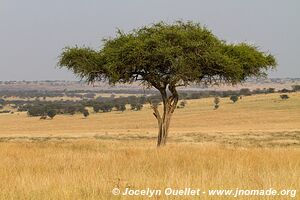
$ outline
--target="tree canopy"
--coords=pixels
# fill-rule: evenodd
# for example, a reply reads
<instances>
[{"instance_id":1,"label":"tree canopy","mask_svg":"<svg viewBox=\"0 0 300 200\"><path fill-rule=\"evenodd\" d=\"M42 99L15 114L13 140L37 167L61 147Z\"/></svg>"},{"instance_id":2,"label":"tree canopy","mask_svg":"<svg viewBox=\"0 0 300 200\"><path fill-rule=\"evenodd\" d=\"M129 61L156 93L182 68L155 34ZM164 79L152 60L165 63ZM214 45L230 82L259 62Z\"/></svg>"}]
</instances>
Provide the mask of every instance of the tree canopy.
<instances>
[{"instance_id":1,"label":"tree canopy","mask_svg":"<svg viewBox=\"0 0 300 200\"><path fill-rule=\"evenodd\" d=\"M103 40L104 44L100 50L96 50L86 47L80 47L66 48L61 55L59 65L64 66L71 70L76 74L90 82L102 80L107 80L111 83L131 83L134 81L139 80L148 85L157 88L163 87L169 84L187 85L192 82L205 84L221 82L234 84L243 81L249 77L264 76L267 69L276 66L275 58L270 54L259 51L258 47L244 43L236 44L229 44L213 35L209 30L196 23L188 22L187 23L179 22L172 24L166 24L161 22L148 27L139 28L128 33L118 31L116 37Z\"/></svg>"},{"instance_id":2,"label":"tree canopy","mask_svg":"<svg viewBox=\"0 0 300 200\"><path fill-rule=\"evenodd\" d=\"M236 44L228 43L217 38L211 31L197 23L180 21L172 24L167 24L163 22L140 28L127 33L118 30L116 36L112 38L104 39L102 48L95 50L88 47L77 47L65 48L60 57L59 65L73 71L78 76L85 79L89 82L100 81L108 81L112 84L119 83L130 83L139 81L146 86L155 88L159 90L162 96L164 109L161 117L157 109L153 106L155 116L159 122L160 127L166 120L165 131L168 132L168 119L173 112L178 102L178 95L176 87L189 85L190 83L207 84L225 83L230 84L235 84L243 81L250 77L266 76L267 70L276 66L276 62L274 56L259 50L256 46L245 43ZM168 96L167 91L172 94Z\"/></svg>"}]
</instances>

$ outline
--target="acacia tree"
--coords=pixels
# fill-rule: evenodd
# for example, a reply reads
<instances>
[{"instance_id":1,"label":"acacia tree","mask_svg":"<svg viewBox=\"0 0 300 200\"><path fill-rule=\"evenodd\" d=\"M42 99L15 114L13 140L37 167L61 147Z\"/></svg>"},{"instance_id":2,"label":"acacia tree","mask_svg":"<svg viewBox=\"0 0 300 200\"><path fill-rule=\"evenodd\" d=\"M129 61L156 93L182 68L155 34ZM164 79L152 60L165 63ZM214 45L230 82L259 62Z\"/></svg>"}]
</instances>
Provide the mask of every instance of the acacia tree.
<instances>
[{"instance_id":1,"label":"acacia tree","mask_svg":"<svg viewBox=\"0 0 300 200\"><path fill-rule=\"evenodd\" d=\"M157 120L159 130L157 144L159 146L166 144L171 117L175 109L178 102L178 96L177 87L182 86L186 86L192 83L209 85L222 83L229 84L235 84L241 82L250 77L266 76L266 71L270 68L274 68L276 64L275 58L270 54L260 51L257 47L245 43L235 44L231 44L219 39L207 29L196 23L190 22L177 22L172 24L168 24L161 22L125 33L118 30L115 37L103 40L103 46L98 51L87 47L79 47L65 48L60 57L59 65L73 71L78 76L85 79L90 83L97 81L107 81L111 84L122 83L132 83L137 81L148 87L154 87L160 92L163 106L162 112L159 112L157 104L152 104L153 113Z\"/></svg>"}]
</instances>

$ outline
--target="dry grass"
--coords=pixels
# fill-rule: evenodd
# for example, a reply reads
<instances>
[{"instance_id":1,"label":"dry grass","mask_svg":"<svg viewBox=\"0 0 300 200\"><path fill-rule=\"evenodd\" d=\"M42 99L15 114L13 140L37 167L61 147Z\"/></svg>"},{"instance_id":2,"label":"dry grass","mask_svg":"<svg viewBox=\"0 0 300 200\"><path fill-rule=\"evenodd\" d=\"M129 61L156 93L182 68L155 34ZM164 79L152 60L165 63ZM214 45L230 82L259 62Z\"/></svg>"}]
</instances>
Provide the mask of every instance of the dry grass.
<instances>
[{"instance_id":1,"label":"dry grass","mask_svg":"<svg viewBox=\"0 0 300 200\"><path fill-rule=\"evenodd\" d=\"M255 133L292 132L300 130L300 93L288 94L291 98L285 101L280 99L278 94L260 95L245 97L234 104L230 102L228 98L221 99L220 108L217 110L213 110L213 98L197 100L189 100L186 108L176 110L172 119L170 130L170 136L192 133L211 133L240 134ZM83 119L82 115L69 116L65 115L56 116L53 120L39 120L39 117L27 117L26 113L4 114L0 114L0 136L90 136L108 134L134 134L141 135L156 136L157 128L157 123L152 114L152 110L146 106L141 112L127 110L123 113L118 112L91 114L88 119Z\"/></svg>"},{"instance_id":2,"label":"dry grass","mask_svg":"<svg viewBox=\"0 0 300 200\"><path fill-rule=\"evenodd\" d=\"M160 189L167 187L179 188L190 187L204 190L213 189L267 189L271 187L277 189L296 189L300 192L300 93L293 93L288 101L281 101L278 94L264 95L245 97L234 105L226 99L221 99L220 109L213 110L213 99L190 100L186 108L177 110L171 125L170 141L166 148L159 149L155 148L156 123L148 107L139 112L132 111L93 114L86 120L81 115L69 116L58 116L51 120L40 120L36 117L28 117L23 113L0 115L0 199L133 199L128 197L113 196L110 191L115 187L119 187L122 191L126 187L141 189L145 188ZM289 199L285 197L246 197L240 199ZM201 196L201 199L232 199L229 197L217 197ZM153 199L168 199L165 195ZM134 199L145 199L145 197L139 197Z\"/></svg>"},{"instance_id":3,"label":"dry grass","mask_svg":"<svg viewBox=\"0 0 300 200\"><path fill-rule=\"evenodd\" d=\"M126 187L138 189L148 188L161 189L166 187L181 188L188 187L204 189L234 189L238 187L248 189L267 189L271 187L277 189L300 189L300 149L290 149L276 148L272 149L256 148L247 149L241 148L227 148L223 146L211 144L205 144L170 143L166 148L158 149L148 142L143 141L135 142L128 142L85 140L71 140L56 142L18 142L2 143L0 147L0 155L2 159L0 163L0 199L120 199L112 195L111 190L115 187L119 187L122 191ZM216 199L208 196L202 196L201 199ZM243 199L265 199L266 197L259 198L247 197ZM168 199L164 195L158 199ZM131 199L126 196L121 199ZM278 197L269 199L283 199ZM138 199L145 199L145 197L139 197Z\"/></svg>"}]
</instances>

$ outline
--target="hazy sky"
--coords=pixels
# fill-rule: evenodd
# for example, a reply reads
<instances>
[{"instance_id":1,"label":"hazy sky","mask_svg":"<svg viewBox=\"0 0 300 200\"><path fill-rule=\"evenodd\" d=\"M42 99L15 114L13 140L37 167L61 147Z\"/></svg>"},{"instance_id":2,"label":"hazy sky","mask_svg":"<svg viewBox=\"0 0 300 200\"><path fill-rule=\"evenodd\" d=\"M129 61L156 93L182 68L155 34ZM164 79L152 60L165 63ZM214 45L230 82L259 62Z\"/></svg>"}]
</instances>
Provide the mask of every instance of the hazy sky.
<instances>
[{"instance_id":1,"label":"hazy sky","mask_svg":"<svg viewBox=\"0 0 300 200\"><path fill-rule=\"evenodd\" d=\"M102 37L113 36L117 27L127 31L134 28L160 21L172 22L179 19L184 20L192 20L205 25L210 29L220 38L232 42L240 42L247 41L259 45L262 50L272 52L276 57L279 64L277 71L269 73L271 77L300 77L300 67L299 63L300 49L300 0L253 0L249 1L233 0L222 1L218 0L118 0L103 1L99 0L25 0L0 0L0 80L74 80L72 73L57 68L56 64L61 51L65 46L84 45L96 48L100 46Z\"/></svg>"}]
</instances>

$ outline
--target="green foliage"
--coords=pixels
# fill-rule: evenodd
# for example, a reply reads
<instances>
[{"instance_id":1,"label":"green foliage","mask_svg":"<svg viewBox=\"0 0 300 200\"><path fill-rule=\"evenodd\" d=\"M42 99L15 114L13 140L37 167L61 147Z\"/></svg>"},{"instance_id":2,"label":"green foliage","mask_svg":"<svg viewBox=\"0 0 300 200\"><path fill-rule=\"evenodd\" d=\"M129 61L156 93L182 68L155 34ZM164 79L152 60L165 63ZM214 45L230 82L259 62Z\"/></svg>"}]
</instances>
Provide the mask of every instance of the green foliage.
<instances>
[{"instance_id":1,"label":"green foliage","mask_svg":"<svg viewBox=\"0 0 300 200\"><path fill-rule=\"evenodd\" d=\"M272 68L276 66L275 58L270 54L262 52L255 46L244 43L238 44L230 44L219 39L206 28L196 23L190 22L177 22L173 24L168 24L161 22L148 27L144 27L125 33L118 31L116 37L103 40L103 47L99 50L83 47L66 48L60 56L59 65L71 70L77 75L82 78L86 78L87 82L92 82L102 80L107 80L111 83L131 83L138 80L148 86L152 86L160 90L170 85L173 87L180 85L187 85L193 82L205 84L212 84L222 82L233 84L243 81L249 77L264 76L267 69Z\"/></svg>"},{"instance_id":2,"label":"green foliage","mask_svg":"<svg viewBox=\"0 0 300 200\"><path fill-rule=\"evenodd\" d=\"M246 88L242 88L241 90L240 88L239 95L241 95L250 96L251 94L251 93L250 89Z\"/></svg>"},{"instance_id":3,"label":"green foliage","mask_svg":"<svg viewBox=\"0 0 300 200\"><path fill-rule=\"evenodd\" d=\"M29 108L27 114L30 116L41 116L46 115L46 111L44 107L45 106L33 106Z\"/></svg>"},{"instance_id":4,"label":"green foliage","mask_svg":"<svg viewBox=\"0 0 300 200\"><path fill-rule=\"evenodd\" d=\"M299 91L300 91L300 85L293 85L292 87L293 91L296 91L294 92Z\"/></svg>"},{"instance_id":5,"label":"green foliage","mask_svg":"<svg viewBox=\"0 0 300 200\"><path fill-rule=\"evenodd\" d=\"M93 104L93 108L94 112L98 113L101 109L101 105L99 104Z\"/></svg>"},{"instance_id":6,"label":"green foliage","mask_svg":"<svg viewBox=\"0 0 300 200\"><path fill-rule=\"evenodd\" d=\"M101 110L104 112L111 112L113 107L114 106L110 103L109 102L101 104L100 109Z\"/></svg>"},{"instance_id":7,"label":"green foliage","mask_svg":"<svg viewBox=\"0 0 300 200\"><path fill-rule=\"evenodd\" d=\"M117 111L122 111L123 113L126 109L126 108L125 104L116 104L115 107Z\"/></svg>"},{"instance_id":8,"label":"green foliage","mask_svg":"<svg viewBox=\"0 0 300 200\"><path fill-rule=\"evenodd\" d=\"M231 97L230 95L230 100L234 103L238 101L239 97L238 95L232 95Z\"/></svg>"}]
</instances>

